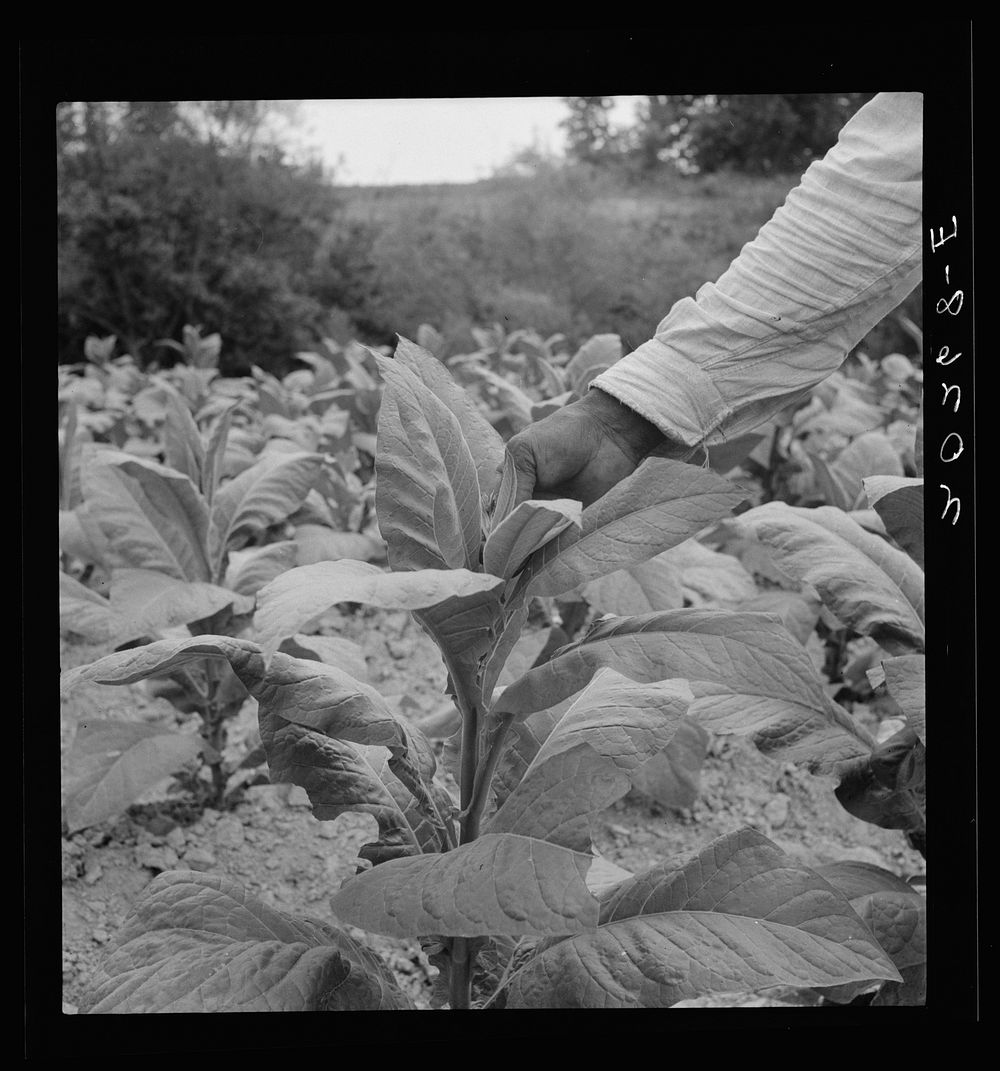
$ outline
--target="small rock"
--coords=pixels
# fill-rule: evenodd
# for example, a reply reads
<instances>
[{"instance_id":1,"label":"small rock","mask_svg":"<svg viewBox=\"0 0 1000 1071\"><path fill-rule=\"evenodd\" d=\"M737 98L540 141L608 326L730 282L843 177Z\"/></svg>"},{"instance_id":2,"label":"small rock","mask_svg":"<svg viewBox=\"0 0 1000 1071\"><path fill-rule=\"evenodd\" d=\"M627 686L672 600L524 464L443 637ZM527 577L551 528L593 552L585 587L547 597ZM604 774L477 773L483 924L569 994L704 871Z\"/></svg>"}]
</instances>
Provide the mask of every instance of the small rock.
<instances>
[{"instance_id":1,"label":"small rock","mask_svg":"<svg viewBox=\"0 0 1000 1071\"><path fill-rule=\"evenodd\" d=\"M216 822L214 835L216 842L221 846L234 849L243 846L245 839L245 832L242 823L234 815L227 815Z\"/></svg>"},{"instance_id":2,"label":"small rock","mask_svg":"<svg viewBox=\"0 0 1000 1071\"><path fill-rule=\"evenodd\" d=\"M186 841L185 833L181 827L176 825L166 834L165 841L166 845L176 852L182 851L185 845Z\"/></svg>"},{"instance_id":3,"label":"small rock","mask_svg":"<svg viewBox=\"0 0 1000 1071\"><path fill-rule=\"evenodd\" d=\"M93 862L88 864L82 880L89 885L94 885L101 877L103 873L103 869L100 863Z\"/></svg>"},{"instance_id":4,"label":"small rock","mask_svg":"<svg viewBox=\"0 0 1000 1071\"><path fill-rule=\"evenodd\" d=\"M206 848L202 847L192 847L184 854L184 859L193 870L205 871L216 865L217 860L214 854Z\"/></svg>"},{"instance_id":5,"label":"small rock","mask_svg":"<svg viewBox=\"0 0 1000 1071\"><path fill-rule=\"evenodd\" d=\"M789 802L788 797L783 794L779 794L770 800L764 808L764 817L769 824L774 828L779 828L784 825L788 818L789 814Z\"/></svg>"},{"instance_id":6,"label":"small rock","mask_svg":"<svg viewBox=\"0 0 1000 1071\"><path fill-rule=\"evenodd\" d=\"M206 827L202 819L192 825L189 830L189 835L198 837L203 836L206 832Z\"/></svg>"},{"instance_id":7,"label":"small rock","mask_svg":"<svg viewBox=\"0 0 1000 1071\"><path fill-rule=\"evenodd\" d=\"M215 825L221 817L218 811L210 810L206 810L203 815L201 820L204 824L206 826L210 827Z\"/></svg>"},{"instance_id":8,"label":"small rock","mask_svg":"<svg viewBox=\"0 0 1000 1071\"><path fill-rule=\"evenodd\" d=\"M62 1014L78 1014L78 1007L71 1003L63 1001L62 1004Z\"/></svg>"},{"instance_id":9,"label":"small rock","mask_svg":"<svg viewBox=\"0 0 1000 1071\"><path fill-rule=\"evenodd\" d=\"M110 939L110 936L106 930L102 928L98 928L93 931L91 936L95 943L104 944Z\"/></svg>"},{"instance_id":10,"label":"small rock","mask_svg":"<svg viewBox=\"0 0 1000 1071\"><path fill-rule=\"evenodd\" d=\"M337 837L338 831L333 822L328 821L320 822L320 827L317 834L322 838L327 839L333 839Z\"/></svg>"},{"instance_id":11,"label":"small rock","mask_svg":"<svg viewBox=\"0 0 1000 1071\"><path fill-rule=\"evenodd\" d=\"M305 789L298 785L294 785L290 787L286 802L288 806L298 808L310 808L311 806L308 794Z\"/></svg>"},{"instance_id":12,"label":"small rock","mask_svg":"<svg viewBox=\"0 0 1000 1071\"><path fill-rule=\"evenodd\" d=\"M412 649L410 645L404 641L393 639L389 639L386 644L389 653L393 658L402 659L410 657L412 653Z\"/></svg>"},{"instance_id":13,"label":"small rock","mask_svg":"<svg viewBox=\"0 0 1000 1071\"><path fill-rule=\"evenodd\" d=\"M172 869L176 866L178 859L177 853L168 846L141 845L136 848L135 853L136 860L140 866L159 872Z\"/></svg>"},{"instance_id":14,"label":"small rock","mask_svg":"<svg viewBox=\"0 0 1000 1071\"><path fill-rule=\"evenodd\" d=\"M264 865L269 870L273 870L278 868L282 865L281 860L273 855L271 855L266 860Z\"/></svg>"},{"instance_id":15,"label":"small rock","mask_svg":"<svg viewBox=\"0 0 1000 1071\"><path fill-rule=\"evenodd\" d=\"M623 826L615 824L607 824L607 831L616 837L628 840L631 836L630 830Z\"/></svg>"},{"instance_id":16,"label":"small rock","mask_svg":"<svg viewBox=\"0 0 1000 1071\"><path fill-rule=\"evenodd\" d=\"M163 816L154 816L147 824L148 831L157 837L165 837L172 829L176 828L176 823L173 819Z\"/></svg>"}]
</instances>

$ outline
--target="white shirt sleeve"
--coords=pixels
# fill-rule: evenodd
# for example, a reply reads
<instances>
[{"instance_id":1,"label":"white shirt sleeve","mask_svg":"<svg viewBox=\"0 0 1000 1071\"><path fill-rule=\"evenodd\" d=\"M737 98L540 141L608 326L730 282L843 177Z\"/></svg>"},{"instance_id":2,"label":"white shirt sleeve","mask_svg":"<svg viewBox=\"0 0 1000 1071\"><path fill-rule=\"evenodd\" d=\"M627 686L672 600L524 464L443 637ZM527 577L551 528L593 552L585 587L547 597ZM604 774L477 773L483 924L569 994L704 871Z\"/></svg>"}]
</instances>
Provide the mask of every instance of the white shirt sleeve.
<instances>
[{"instance_id":1,"label":"white shirt sleeve","mask_svg":"<svg viewBox=\"0 0 1000 1071\"><path fill-rule=\"evenodd\" d=\"M667 436L691 446L718 443L752 429L837 369L857 342L916 287L921 278L922 94L885 92L870 100L843 128L837 143L822 160L813 163L776 213L715 283L676 303L650 339L591 383L658 426Z\"/></svg>"}]
</instances>

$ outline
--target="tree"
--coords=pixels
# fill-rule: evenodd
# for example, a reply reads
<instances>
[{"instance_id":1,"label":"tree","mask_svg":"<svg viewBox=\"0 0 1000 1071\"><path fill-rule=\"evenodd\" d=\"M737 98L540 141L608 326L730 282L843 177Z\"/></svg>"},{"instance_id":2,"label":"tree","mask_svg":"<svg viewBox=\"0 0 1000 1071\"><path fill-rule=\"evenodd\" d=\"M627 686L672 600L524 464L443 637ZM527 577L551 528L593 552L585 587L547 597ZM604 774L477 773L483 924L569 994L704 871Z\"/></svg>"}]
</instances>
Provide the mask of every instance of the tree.
<instances>
[{"instance_id":1,"label":"tree","mask_svg":"<svg viewBox=\"0 0 1000 1071\"><path fill-rule=\"evenodd\" d=\"M621 145L617 134L612 130L610 115L613 104L613 97L568 97L563 99L570 110L570 115L559 124L567 133L567 151L570 158L580 163L593 164L607 163L621 154Z\"/></svg>"},{"instance_id":2,"label":"tree","mask_svg":"<svg viewBox=\"0 0 1000 1071\"><path fill-rule=\"evenodd\" d=\"M614 164L646 176L669 164L685 172L711 172L727 167L747 173L801 171L834 144L842 125L872 94L700 94L649 96L637 110L637 123L626 131L611 133L608 118L611 98L566 98L572 113L563 125L568 134L567 151L571 158L603 166Z\"/></svg>"},{"instance_id":3,"label":"tree","mask_svg":"<svg viewBox=\"0 0 1000 1071\"><path fill-rule=\"evenodd\" d=\"M363 227L344 221L341 201L319 166L288 163L281 145L268 130L270 101L169 102L63 104L58 113L59 309L60 360L77 361L87 334L113 334L141 364L169 358L171 351L157 344L163 339L179 337L184 324L198 324L223 336L222 369L229 371L247 370L251 363L278 370L288 366L295 351L312 345L332 307L350 312L364 304L370 237Z\"/></svg>"}]
</instances>

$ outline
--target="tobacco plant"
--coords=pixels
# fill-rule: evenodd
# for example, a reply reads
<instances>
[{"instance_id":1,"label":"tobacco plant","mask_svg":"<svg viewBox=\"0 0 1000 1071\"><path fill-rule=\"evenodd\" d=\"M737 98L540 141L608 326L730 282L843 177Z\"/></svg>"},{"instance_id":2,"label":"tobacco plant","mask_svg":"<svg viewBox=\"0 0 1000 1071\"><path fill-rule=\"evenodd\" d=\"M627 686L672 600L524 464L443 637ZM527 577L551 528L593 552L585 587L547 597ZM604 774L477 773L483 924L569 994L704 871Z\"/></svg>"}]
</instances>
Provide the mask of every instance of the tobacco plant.
<instances>
[{"instance_id":1,"label":"tobacco plant","mask_svg":"<svg viewBox=\"0 0 1000 1071\"><path fill-rule=\"evenodd\" d=\"M266 454L228 481L221 480L233 406L228 407L203 435L180 394L166 387L163 463L93 443L82 443L72 458L72 419L66 424L62 471L61 543L64 556L91 563L108 595L65 572L60 572L60 612L63 631L111 648L131 647L180 629L184 635L210 633L237 635L251 629L255 590L295 562L295 543L272 544L254 553L242 548L300 508L323 471L323 455L301 451ZM223 762L227 723L242 709L248 693L226 664L210 660L190 664L158 681L155 689L184 714L198 715L200 731L196 736L140 721L91 720L79 728L66 763L66 819L71 831L119 813L151 785L199 760L207 766L211 779L210 802L220 806L231 770Z\"/></svg>"},{"instance_id":2,"label":"tobacco plant","mask_svg":"<svg viewBox=\"0 0 1000 1071\"><path fill-rule=\"evenodd\" d=\"M255 699L272 781L302 785L320 821L356 810L374 817L378 834L362 850L359 871L331 893L329 922L295 920L264 905L221 876L169 871L154 879L134 909L92 989L90 1011L338 1010L411 1006L382 962L343 928L421 941L440 973L437 1000L453 1008L666 1007L702 994L796 985L840 994L878 986L881 1002L909 1001L922 973L923 901L906 883L877 867L848 863L821 873L792 860L760 833L744 828L636 876L611 865L593 850L592 824L691 720L714 732L747 734L763 751L828 775L873 764L877 742L830 698L802 646L772 613L690 608L605 619L512 679L505 676L534 598L551 598L660 554L731 513L743 493L712 471L655 456L590 508L560 499L513 503L514 474L500 437L435 358L403 339L393 359L379 358L385 388L378 429L375 503L391 571L362 562L322 562L284 572L258 592L255 639L216 635L164 640L112 655L63 676L65 687L83 679L121 685L207 660L229 667ZM280 646L325 610L343 601L411 611L439 648L461 727L439 757L420 731L344 665L287 654ZM886 794L870 791L865 806L877 811ZM442 781L441 763L454 774L455 796Z\"/></svg>"}]
</instances>

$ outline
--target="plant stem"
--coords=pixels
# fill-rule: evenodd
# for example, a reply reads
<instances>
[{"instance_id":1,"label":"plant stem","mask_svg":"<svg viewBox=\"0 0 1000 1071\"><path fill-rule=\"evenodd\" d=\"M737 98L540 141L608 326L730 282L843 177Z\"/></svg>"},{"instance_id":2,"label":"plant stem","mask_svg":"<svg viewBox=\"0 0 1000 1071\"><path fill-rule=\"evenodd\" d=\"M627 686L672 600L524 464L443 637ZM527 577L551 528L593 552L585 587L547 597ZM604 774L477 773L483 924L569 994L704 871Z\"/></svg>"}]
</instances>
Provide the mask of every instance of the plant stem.
<instances>
[{"instance_id":1,"label":"plant stem","mask_svg":"<svg viewBox=\"0 0 1000 1071\"><path fill-rule=\"evenodd\" d=\"M472 800L478 757L479 709L483 700L474 681L469 680L446 655L445 661L455 692L455 701L462 716L462 744L460 778L460 805L465 814L461 821L460 844L465 844L474 839L477 833L478 819L470 823L469 808ZM452 941L450 961L450 1005L453 1010L466 1010L470 1008L473 969L476 956L467 937L455 937Z\"/></svg>"},{"instance_id":2,"label":"plant stem","mask_svg":"<svg viewBox=\"0 0 1000 1071\"><path fill-rule=\"evenodd\" d=\"M490 744L489 750L482 765L477 771L472 796L465 821L469 839L475 839L479 833L479 824L485 807L493 777L501 755L504 742L514 715L503 715L498 728Z\"/></svg>"},{"instance_id":3,"label":"plant stem","mask_svg":"<svg viewBox=\"0 0 1000 1071\"><path fill-rule=\"evenodd\" d=\"M461 937L455 937L452 942L451 955L450 996L450 1006L452 1010L469 1010L471 1002L472 980L472 962L469 955L469 939Z\"/></svg>"}]
</instances>

